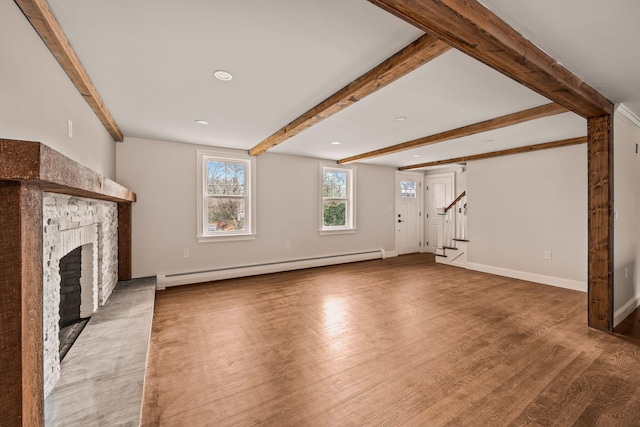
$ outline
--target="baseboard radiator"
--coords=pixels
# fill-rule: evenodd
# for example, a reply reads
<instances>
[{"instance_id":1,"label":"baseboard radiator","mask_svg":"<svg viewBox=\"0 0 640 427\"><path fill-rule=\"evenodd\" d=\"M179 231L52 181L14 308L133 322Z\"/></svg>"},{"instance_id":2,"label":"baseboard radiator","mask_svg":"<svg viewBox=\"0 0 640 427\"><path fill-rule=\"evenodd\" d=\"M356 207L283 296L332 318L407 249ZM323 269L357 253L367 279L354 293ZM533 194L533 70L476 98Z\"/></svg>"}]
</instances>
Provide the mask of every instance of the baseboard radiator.
<instances>
[{"instance_id":1,"label":"baseboard radiator","mask_svg":"<svg viewBox=\"0 0 640 427\"><path fill-rule=\"evenodd\" d=\"M235 278L295 270L316 267L376 259L385 259L385 252L383 249L376 250L350 253L281 261L239 266L226 267L200 271L187 272L171 274L157 274L157 289L161 290L169 287Z\"/></svg>"}]
</instances>

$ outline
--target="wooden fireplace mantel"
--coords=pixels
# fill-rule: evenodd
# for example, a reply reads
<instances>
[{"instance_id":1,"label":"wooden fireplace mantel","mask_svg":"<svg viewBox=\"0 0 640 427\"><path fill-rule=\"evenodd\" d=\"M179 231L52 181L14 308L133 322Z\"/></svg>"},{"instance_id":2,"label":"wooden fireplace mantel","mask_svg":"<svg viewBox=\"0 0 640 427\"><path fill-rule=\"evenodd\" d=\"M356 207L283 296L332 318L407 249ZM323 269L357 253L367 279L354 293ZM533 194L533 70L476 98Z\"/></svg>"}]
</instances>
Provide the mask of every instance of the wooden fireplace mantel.
<instances>
[{"instance_id":1,"label":"wooden fireplace mantel","mask_svg":"<svg viewBox=\"0 0 640 427\"><path fill-rule=\"evenodd\" d=\"M0 356L0 396L0 426L44 426L43 356L43 192L52 192L115 202L118 206L118 280L127 280L131 278L131 203L136 201L136 194L127 188L70 159L62 154L39 142L0 139Z\"/></svg>"},{"instance_id":2,"label":"wooden fireplace mantel","mask_svg":"<svg viewBox=\"0 0 640 427\"><path fill-rule=\"evenodd\" d=\"M72 195L123 203L136 202L136 194L127 188L74 161L60 153L39 142L0 139L0 180L23 181L36 183L45 191Z\"/></svg>"}]
</instances>

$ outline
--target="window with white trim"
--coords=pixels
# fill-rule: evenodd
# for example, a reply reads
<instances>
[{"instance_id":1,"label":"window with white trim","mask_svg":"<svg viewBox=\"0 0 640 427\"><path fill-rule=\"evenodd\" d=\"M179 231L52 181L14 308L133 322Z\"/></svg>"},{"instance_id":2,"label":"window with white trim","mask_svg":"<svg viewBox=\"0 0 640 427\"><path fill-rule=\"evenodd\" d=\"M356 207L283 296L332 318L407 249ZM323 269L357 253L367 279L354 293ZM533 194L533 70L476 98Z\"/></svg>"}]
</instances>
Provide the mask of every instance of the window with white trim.
<instances>
[{"instance_id":1,"label":"window with white trim","mask_svg":"<svg viewBox=\"0 0 640 427\"><path fill-rule=\"evenodd\" d=\"M246 155L241 154L221 153L198 150L199 174L200 178L198 208L198 237L205 241L220 239L229 240L233 238L251 238L255 235L254 190L254 177L255 159Z\"/></svg>"},{"instance_id":2,"label":"window with white trim","mask_svg":"<svg viewBox=\"0 0 640 427\"><path fill-rule=\"evenodd\" d=\"M355 170L351 167L321 166L321 211L320 215L321 221L321 231L329 232L351 231L355 230L354 181Z\"/></svg>"},{"instance_id":3,"label":"window with white trim","mask_svg":"<svg viewBox=\"0 0 640 427\"><path fill-rule=\"evenodd\" d=\"M417 183L413 181L401 181L401 198L417 198L417 196L416 187Z\"/></svg>"}]
</instances>

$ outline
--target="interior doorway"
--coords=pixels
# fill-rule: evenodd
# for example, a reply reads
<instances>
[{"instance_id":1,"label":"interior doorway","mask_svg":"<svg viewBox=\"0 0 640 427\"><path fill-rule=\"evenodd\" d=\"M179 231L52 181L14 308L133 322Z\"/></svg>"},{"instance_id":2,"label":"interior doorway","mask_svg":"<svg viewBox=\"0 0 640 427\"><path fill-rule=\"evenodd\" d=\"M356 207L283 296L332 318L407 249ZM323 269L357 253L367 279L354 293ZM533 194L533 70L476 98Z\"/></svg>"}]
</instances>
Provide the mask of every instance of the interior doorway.
<instances>
[{"instance_id":1,"label":"interior doorway","mask_svg":"<svg viewBox=\"0 0 640 427\"><path fill-rule=\"evenodd\" d=\"M425 206L425 251L435 253L438 243L438 235L439 219L436 209L446 207L454 200L455 172L449 172L429 175L426 175L425 196L426 201Z\"/></svg>"}]
</instances>

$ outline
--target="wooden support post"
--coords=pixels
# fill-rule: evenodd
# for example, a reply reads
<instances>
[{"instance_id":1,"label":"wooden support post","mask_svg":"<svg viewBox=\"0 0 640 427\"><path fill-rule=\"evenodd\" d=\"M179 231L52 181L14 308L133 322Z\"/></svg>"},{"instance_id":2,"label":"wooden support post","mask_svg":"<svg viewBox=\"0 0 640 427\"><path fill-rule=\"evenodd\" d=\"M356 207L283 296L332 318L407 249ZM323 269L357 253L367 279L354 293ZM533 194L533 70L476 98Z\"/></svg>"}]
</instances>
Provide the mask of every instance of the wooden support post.
<instances>
[{"instance_id":1,"label":"wooden support post","mask_svg":"<svg viewBox=\"0 0 640 427\"><path fill-rule=\"evenodd\" d=\"M0 366L0 426L44 426L43 366L43 300L42 285L43 281L42 204L42 190L38 186L17 181L0 181Z\"/></svg>"},{"instance_id":2,"label":"wooden support post","mask_svg":"<svg viewBox=\"0 0 640 427\"><path fill-rule=\"evenodd\" d=\"M588 216L588 322L589 326L602 331L612 331L613 327L613 188L613 142L612 115L604 115L588 119Z\"/></svg>"},{"instance_id":3,"label":"wooden support post","mask_svg":"<svg viewBox=\"0 0 640 427\"><path fill-rule=\"evenodd\" d=\"M132 254L132 231L131 202L118 203L118 280L121 281L130 280L132 277L132 262L131 258Z\"/></svg>"}]
</instances>

